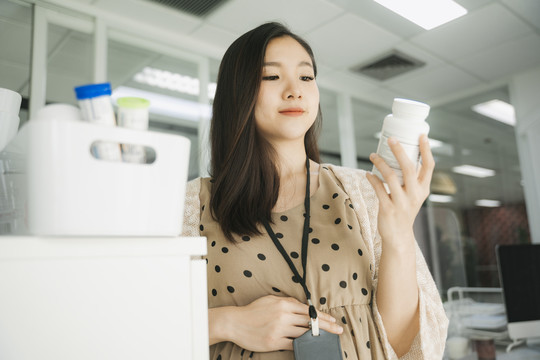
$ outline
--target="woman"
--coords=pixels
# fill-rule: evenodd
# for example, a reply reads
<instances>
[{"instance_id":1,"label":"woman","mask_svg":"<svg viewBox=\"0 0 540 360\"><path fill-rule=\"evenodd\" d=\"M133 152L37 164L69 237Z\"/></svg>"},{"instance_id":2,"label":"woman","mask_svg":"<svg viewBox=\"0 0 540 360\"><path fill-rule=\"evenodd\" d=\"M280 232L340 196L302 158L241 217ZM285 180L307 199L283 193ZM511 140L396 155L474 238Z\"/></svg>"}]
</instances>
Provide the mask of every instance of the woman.
<instances>
[{"instance_id":1,"label":"woman","mask_svg":"<svg viewBox=\"0 0 540 360\"><path fill-rule=\"evenodd\" d=\"M422 168L417 172L399 144L391 141L390 146L403 168L405 184L402 188L395 175L382 159L373 154L370 158L383 175L392 195L388 195L379 179L364 171L320 164L316 140L321 120L318 89L315 79L317 70L312 51L307 43L278 23L267 23L243 35L232 44L224 56L219 71L211 128L212 151L211 178L196 179L188 183L184 224L184 236L206 236L208 240L208 286L210 351L211 359L294 359L292 341L309 330L310 319L308 295L317 310L320 330L339 335L343 359L440 359L444 348L447 322L437 290L413 235L413 221L428 193L434 163L426 137L421 139ZM302 249L303 236L307 245Z\"/></svg>"}]
</instances>

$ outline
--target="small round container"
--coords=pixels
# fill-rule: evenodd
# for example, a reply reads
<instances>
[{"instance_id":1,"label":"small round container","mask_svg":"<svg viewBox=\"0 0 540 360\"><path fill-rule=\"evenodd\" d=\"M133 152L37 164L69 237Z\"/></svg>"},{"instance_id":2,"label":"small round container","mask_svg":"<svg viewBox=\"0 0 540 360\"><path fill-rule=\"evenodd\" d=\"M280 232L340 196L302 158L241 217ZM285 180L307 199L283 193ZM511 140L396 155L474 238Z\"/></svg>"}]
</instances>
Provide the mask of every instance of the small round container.
<instances>
[{"instance_id":1,"label":"small round container","mask_svg":"<svg viewBox=\"0 0 540 360\"><path fill-rule=\"evenodd\" d=\"M123 127L140 130L148 130L149 114L149 110L150 102L144 98L134 97L122 97L117 100L118 110L118 125Z\"/></svg>"},{"instance_id":2,"label":"small round container","mask_svg":"<svg viewBox=\"0 0 540 360\"><path fill-rule=\"evenodd\" d=\"M75 88L75 91L78 102L81 109L83 119L89 122L109 126L115 126L116 124L114 112L111 101L111 88L110 83L103 83L99 84L92 84L80 86Z\"/></svg>"}]
</instances>

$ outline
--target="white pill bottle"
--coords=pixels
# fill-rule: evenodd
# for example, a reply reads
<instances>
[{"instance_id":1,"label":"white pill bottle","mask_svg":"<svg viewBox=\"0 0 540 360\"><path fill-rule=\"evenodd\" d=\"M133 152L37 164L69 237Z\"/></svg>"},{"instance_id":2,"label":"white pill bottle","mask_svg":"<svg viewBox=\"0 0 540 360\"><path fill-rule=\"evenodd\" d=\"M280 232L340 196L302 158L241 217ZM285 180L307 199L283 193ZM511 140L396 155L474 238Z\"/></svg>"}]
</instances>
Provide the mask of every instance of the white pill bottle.
<instances>
[{"instance_id":1,"label":"white pill bottle","mask_svg":"<svg viewBox=\"0 0 540 360\"><path fill-rule=\"evenodd\" d=\"M394 170L398 177L401 185L403 185L403 175L399 164L392 152L388 144L388 138L393 137L400 142L405 152L411 161L416 164L417 170L420 161L419 144L419 137L423 134L429 134L429 126L425 120L429 114L430 106L421 102L399 98L395 98L392 107L392 114L387 115L384 120L380 139L377 150L377 154L382 157L389 166ZM382 175L374 165L372 172L384 182Z\"/></svg>"}]
</instances>

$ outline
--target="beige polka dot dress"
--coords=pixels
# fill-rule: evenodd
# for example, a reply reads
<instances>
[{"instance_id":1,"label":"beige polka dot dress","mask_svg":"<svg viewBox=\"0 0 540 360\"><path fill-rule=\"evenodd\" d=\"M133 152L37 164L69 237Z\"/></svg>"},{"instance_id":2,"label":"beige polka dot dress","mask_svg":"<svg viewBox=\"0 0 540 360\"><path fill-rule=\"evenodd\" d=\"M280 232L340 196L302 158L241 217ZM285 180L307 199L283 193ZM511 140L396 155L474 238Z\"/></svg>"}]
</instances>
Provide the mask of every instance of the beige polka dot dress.
<instances>
[{"instance_id":1,"label":"beige polka dot dress","mask_svg":"<svg viewBox=\"0 0 540 360\"><path fill-rule=\"evenodd\" d=\"M319 175L319 188L311 198L311 214L307 268L307 285L312 295L312 301L318 310L331 314L344 329L340 337L343 359L385 359L371 310L372 289L371 284L371 267L359 224L349 197L344 191L332 171L321 165ZM244 306L265 295L293 297L304 303L306 299L302 287L293 277L293 273L261 225L263 235L252 237L240 234L234 237L238 241L235 245L226 240L217 222L211 218L209 207L211 181L207 178L201 181L200 202L201 208L200 235L208 238L208 296L209 308L225 306ZM272 228L297 268L301 272L301 242L304 217L304 203L285 211L272 214ZM210 347L210 358L214 360L245 359L283 360L294 359L293 351L283 351L256 353L241 348L234 343L222 342Z\"/></svg>"}]
</instances>

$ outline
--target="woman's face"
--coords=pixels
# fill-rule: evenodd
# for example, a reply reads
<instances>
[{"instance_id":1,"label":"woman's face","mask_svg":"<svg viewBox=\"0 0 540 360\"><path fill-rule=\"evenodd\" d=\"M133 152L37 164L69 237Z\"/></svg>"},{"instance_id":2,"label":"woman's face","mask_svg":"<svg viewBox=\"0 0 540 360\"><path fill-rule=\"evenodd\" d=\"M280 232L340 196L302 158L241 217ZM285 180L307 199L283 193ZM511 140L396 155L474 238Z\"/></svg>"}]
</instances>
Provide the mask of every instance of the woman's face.
<instances>
[{"instance_id":1,"label":"woman's face","mask_svg":"<svg viewBox=\"0 0 540 360\"><path fill-rule=\"evenodd\" d=\"M313 65L310 57L306 50L293 38L286 36L271 40L266 49L262 74L262 79L255 108L255 119L258 132L271 143L275 145L285 141L298 140L303 140L305 134L315 121L319 106L319 91L315 80Z\"/></svg>"}]
</instances>

